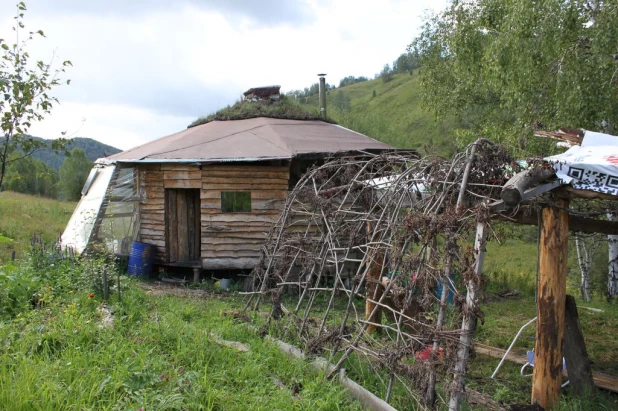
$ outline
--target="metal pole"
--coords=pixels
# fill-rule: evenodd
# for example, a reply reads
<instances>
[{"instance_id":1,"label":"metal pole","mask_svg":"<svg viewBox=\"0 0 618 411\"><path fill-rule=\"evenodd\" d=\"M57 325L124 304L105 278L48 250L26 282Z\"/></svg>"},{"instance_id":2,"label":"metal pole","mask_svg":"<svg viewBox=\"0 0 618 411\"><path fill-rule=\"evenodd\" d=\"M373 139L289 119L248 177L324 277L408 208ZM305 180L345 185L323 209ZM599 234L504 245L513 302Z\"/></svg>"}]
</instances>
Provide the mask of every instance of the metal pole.
<instances>
[{"instance_id":1,"label":"metal pole","mask_svg":"<svg viewBox=\"0 0 618 411\"><path fill-rule=\"evenodd\" d=\"M515 343L524 329L537 320L537 317L535 317L522 326L518 332L510 345L506 351L504 355L493 373L490 378L493 379L502 365Z\"/></svg>"},{"instance_id":2,"label":"metal pole","mask_svg":"<svg viewBox=\"0 0 618 411\"><path fill-rule=\"evenodd\" d=\"M320 110L320 114L323 119L325 119L327 115L326 108L326 85L325 78L326 74L318 74L319 78L319 96Z\"/></svg>"}]
</instances>

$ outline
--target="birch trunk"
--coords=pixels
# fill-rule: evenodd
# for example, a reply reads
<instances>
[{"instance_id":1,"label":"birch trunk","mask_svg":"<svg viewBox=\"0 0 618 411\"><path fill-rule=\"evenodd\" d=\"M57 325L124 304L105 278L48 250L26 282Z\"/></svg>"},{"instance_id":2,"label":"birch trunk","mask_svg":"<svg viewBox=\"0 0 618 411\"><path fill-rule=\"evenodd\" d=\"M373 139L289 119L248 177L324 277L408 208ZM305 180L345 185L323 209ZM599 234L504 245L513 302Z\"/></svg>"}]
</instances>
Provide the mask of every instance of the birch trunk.
<instances>
[{"instance_id":1,"label":"birch trunk","mask_svg":"<svg viewBox=\"0 0 618 411\"><path fill-rule=\"evenodd\" d=\"M615 299L618 295L618 235L608 235L608 248L609 252L608 259L608 271L607 294L608 300ZM618 221L618 215L615 213L608 213L607 216L609 221Z\"/></svg>"},{"instance_id":2,"label":"birch trunk","mask_svg":"<svg viewBox=\"0 0 618 411\"><path fill-rule=\"evenodd\" d=\"M581 274L581 283L580 288L581 298L585 301L590 301L590 280L591 262L588 248L585 240L580 233L576 233L575 236L576 248L579 266Z\"/></svg>"}]
</instances>

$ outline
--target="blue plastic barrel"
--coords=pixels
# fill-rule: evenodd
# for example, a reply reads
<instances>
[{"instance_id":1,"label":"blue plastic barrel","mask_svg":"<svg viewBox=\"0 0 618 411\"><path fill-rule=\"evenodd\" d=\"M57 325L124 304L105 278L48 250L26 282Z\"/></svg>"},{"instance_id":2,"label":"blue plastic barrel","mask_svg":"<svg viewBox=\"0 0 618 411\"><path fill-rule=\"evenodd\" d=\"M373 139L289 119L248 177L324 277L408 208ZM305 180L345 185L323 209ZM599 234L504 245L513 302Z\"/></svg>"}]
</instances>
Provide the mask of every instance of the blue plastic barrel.
<instances>
[{"instance_id":1,"label":"blue plastic barrel","mask_svg":"<svg viewBox=\"0 0 618 411\"><path fill-rule=\"evenodd\" d=\"M155 248L153 245L139 242L133 242L130 253L128 265L128 273L138 277L151 275L155 254Z\"/></svg>"},{"instance_id":2,"label":"blue plastic barrel","mask_svg":"<svg viewBox=\"0 0 618 411\"><path fill-rule=\"evenodd\" d=\"M452 304L454 299L454 296L456 291L454 288L454 284L451 284L451 282L455 283L456 279L456 275L451 273L450 277L451 281L447 283L449 290L447 297L447 304ZM434 289L434 294L437 299L440 300L442 293L442 284L439 280Z\"/></svg>"}]
</instances>

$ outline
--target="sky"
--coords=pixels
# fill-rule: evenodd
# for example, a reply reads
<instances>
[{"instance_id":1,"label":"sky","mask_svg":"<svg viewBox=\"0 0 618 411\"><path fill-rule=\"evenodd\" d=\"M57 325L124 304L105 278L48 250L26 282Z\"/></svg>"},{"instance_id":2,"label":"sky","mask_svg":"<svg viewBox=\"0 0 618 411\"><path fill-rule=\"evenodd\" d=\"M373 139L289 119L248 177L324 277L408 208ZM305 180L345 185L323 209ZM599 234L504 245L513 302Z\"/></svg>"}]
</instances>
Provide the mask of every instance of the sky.
<instances>
[{"instance_id":1,"label":"sky","mask_svg":"<svg viewBox=\"0 0 618 411\"><path fill-rule=\"evenodd\" d=\"M351 75L372 77L403 53L419 31L427 12L445 7L447 0L208 0L109 0L103 1L63 0L29 0L24 21L27 31L43 30L46 38L36 38L26 46L32 59L56 63L69 59L73 64L63 76L72 82L56 88L52 93L60 102L46 119L33 125L28 134L46 138L58 138L64 131L68 137L88 137L121 149L127 149L182 130L195 119L232 104L249 88L276 84L281 86L283 92L307 87L316 82L318 73L327 73L326 81L337 86L343 77ZM10 44L14 43L13 24L16 8L6 1L0 5L0 36Z\"/></svg>"}]
</instances>

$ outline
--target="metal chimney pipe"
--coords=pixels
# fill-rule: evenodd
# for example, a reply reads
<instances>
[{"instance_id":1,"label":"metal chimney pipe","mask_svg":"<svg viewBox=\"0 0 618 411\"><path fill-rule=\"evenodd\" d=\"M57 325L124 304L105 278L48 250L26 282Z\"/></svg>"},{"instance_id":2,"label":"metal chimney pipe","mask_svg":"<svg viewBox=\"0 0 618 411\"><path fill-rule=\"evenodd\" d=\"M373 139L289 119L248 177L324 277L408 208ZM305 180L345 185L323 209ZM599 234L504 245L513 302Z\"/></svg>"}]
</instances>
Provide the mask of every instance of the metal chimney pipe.
<instances>
[{"instance_id":1,"label":"metal chimney pipe","mask_svg":"<svg viewBox=\"0 0 618 411\"><path fill-rule=\"evenodd\" d=\"M323 119L326 119L326 85L325 78L326 74L318 74L319 78L319 98L320 110L320 114Z\"/></svg>"}]
</instances>

